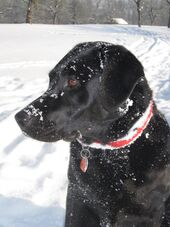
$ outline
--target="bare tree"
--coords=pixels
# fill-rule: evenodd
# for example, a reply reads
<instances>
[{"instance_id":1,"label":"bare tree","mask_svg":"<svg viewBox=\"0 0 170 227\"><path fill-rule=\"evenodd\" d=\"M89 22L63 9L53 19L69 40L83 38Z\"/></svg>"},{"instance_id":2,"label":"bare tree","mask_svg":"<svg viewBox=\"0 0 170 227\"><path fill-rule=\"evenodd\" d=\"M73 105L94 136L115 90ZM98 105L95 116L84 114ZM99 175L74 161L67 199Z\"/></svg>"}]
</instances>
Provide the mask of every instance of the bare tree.
<instances>
[{"instance_id":1,"label":"bare tree","mask_svg":"<svg viewBox=\"0 0 170 227\"><path fill-rule=\"evenodd\" d=\"M53 24L60 23L60 12L63 6L63 1L61 0L55 0L53 5L49 5L51 6L49 7L51 12L53 16Z\"/></svg>"},{"instance_id":2,"label":"bare tree","mask_svg":"<svg viewBox=\"0 0 170 227\"><path fill-rule=\"evenodd\" d=\"M81 12L79 13L79 17L80 19L79 18L80 23L92 23L97 22L97 18L98 14L97 10L95 10L95 4L94 0L83 0L79 1L81 2L81 7L79 7Z\"/></svg>"},{"instance_id":3,"label":"bare tree","mask_svg":"<svg viewBox=\"0 0 170 227\"><path fill-rule=\"evenodd\" d=\"M80 19L84 13L83 5L81 0L69 0L69 5L70 21L73 25L74 24L80 23L81 19Z\"/></svg>"},{"instance_id":4,"label":"bare tree","mask_svg":"<svg viewBox=\"0 0 170 227\"><path fill-rule=\"evenodd\" d=\"M71 22L72 24L76 24L77 22L77 8L78 2L75 0L71 0L70 4L70 8L69 6L70 10Z\"/></svg>"},{"instance_id":5,"label":"bare tree","mask_svg":"<svg viewBox=\"0 0 170 227\"><path fill-rule=\"evenodd\" d=\"M151 25L153 25L157 16L157 14L156 14L154 9L152 7L148 9L148 13Z\"/></svg>"},{"instance_id":6,"label":"bare tree","mask_svg":"<svg viewBox=\"0 0 170 227\"><path fill-rule=\"evenodd\" d=\"M170 28L170 0L166 0L169 7L169 11L168 22L168 28Z\"/></svg>"},{"instance_id":7,"label":"bare tree","mask_svg":"<svg viewBox=\"0 0 170 227\"><path fill-rule=\"evenodd\" d=\"M38 0L28 0L27 10L26 19L26 23L32 23L32 12L33 8L35 5L37 1Z\"/></svg>"},{"instance_id":8,"label":"bare tree","mask_svg":"<svg viewBox=\"0 0 170 227\"><path fill-rule=\"evenodd\" d=\"M142 5L143 1L141 0L133 0L135 3L137 8L138 20L138 26L141 27L141 15Z\"/></svg>"},{"instance_id":9,"label":"bare tree","mask_svg":"<svg viewBox=\"0 0 170 227\"><path fill-rule=\"evenodd\" d=\"M21 23L25 22L30 23L34 21L37 23L53 23L57 24L82 23L112 23L114 17L119 18L121 17L129 22L133 24L137 23L140 27L141 23L146 24L152 24L166 26L170 27L170 0L0 0L0 23ZM159 12L158 8L161 8Z\"/></svg>"},{"instance_id":10,"label":"bare tree","mask_svg":"<svg viewBox=\"0 0 170 227\"><path fill-rule=\"evenodd\" d=\"M147 2L146 11L147 11L147 15L149 18L151 26L152 25L154 24L156 19L159 15L162 8L162 7L157 4L157 6L155 0L149 0L149 2Z\"/></svg>"},{"instance_id":11,"label":"bare tree","mask_svg":"<svg viewBox=\"0 0 170 227\"><path fill-rule=\"evenodd\" d=\"M106 15L107 21L105 22L112 23L115 13L116 9L115 11L115 2L112 0L105 0L106 2L105 1L105 6L106 8L105 9L107 10L106 14L107 16Z\"/></svg>"},{"instance_id":12,"label":"bare tree","mask_svg":"<svg viewBox=\"0 0 170 227\"><path fill-rule=\"evenodd\" d=\"M98 11L100 7L102 0L96 0L94 3L93 7L93 11L91 21L96 23L97 21L98 23L97 15L98 17Z\"/></svg>"},{"instance_id":13,"label":"bare tree","mask_svg":"<svg viewBox=\"0 0 170 227\"><path fill-rule=\"evenodd\" d=\"M96 0L95 4L95 8L98 9L99 9L100 5L102 1L103 0Z\"/></svg>"}]
</instances>

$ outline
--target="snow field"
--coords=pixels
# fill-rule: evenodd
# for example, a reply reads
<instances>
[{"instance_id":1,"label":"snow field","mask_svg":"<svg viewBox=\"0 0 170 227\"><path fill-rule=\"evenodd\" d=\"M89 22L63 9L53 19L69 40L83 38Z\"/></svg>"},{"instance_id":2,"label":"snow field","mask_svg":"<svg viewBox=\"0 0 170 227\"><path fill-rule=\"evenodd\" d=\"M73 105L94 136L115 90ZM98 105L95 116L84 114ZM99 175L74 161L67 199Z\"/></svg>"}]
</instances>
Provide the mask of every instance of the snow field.
<instances>
[{"instance_id":1,"label":"snow field","mask_svg":"<svg viewBox=\"0 0 170 227\"><path fill-rule=\"evenodd\" d=\"M48 85L48 73L67 52L75 45L80 42L89 41L104 41L116 44L123 45L135 54L144 65L146 76L153 91L153 96L157 103L159 109L163 112L170 123L170 63L169 59L170 53L170 30L164 27L144 27L140 29L135 26L89 25L60 25L56 26L50 25L14 25L2 24L0 27L0 100L0 227L32 227L36 226L47 227L62 227L64 218L65 201L67 186L67 169L69 157L69 144L62 141L51 144L38 142L24 136L21 132L14 119L14 114L19 110L27 105L45 91Z\"/></svg>"}]
</instances>

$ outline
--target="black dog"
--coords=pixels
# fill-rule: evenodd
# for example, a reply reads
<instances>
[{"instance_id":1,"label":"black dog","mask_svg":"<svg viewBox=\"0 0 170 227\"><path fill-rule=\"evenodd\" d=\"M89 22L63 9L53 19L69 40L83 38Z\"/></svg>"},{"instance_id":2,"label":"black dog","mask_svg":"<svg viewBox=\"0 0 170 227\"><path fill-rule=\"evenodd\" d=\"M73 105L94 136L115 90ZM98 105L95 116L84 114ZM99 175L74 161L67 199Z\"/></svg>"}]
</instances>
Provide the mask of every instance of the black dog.
<instances>
[{"instance_id":1,"label":"black dog","mask_svg":"<svg viewBox=\"0 0 170 227\"><path fill-rule=\"evenodd\" d=\"M40 141L53 142L63 139L71 142L71 151L68 175L69 180L65 227L72 227L166 227L170 226L170 192L169 153L168 149L170 132L168 124L162 115L157 109L152 97L152 93L145 78L142 65L135 56L122 46L101 42L91 42L80 44L74 47L55 67L49 74L50 81L48 90L40 97L16 115L16 119L23 132L29 136Z\"/></svg>"}]
</instances>

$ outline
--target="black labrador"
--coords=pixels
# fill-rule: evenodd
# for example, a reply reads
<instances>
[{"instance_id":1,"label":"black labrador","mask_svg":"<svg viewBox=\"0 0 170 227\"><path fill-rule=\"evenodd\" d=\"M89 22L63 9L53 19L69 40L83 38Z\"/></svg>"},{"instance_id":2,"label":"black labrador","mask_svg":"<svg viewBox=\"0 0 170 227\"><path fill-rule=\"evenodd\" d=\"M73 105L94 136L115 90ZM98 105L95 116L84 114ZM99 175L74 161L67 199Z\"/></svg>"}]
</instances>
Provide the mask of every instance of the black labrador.
<instances>
[{"instance_id":1,"label":"black labrador","mask_svg":"<svg viewBox=\"0 0 170 227\"><path fill-rule=\"evenodd\" d=\"M157 109L152 94L145 77L142 65L133 54L123 47L104 42L88 42L76 45L52 70L49 74L49 88L44 94L18 113L15 118L24 133L37 140L48 142L54 142L62 139L71 142L70 160L68 173L69 183L68 188L65 227L170 227L170 184L169 161L170 129L164 117Z\"/></svg>"}]
</instances>

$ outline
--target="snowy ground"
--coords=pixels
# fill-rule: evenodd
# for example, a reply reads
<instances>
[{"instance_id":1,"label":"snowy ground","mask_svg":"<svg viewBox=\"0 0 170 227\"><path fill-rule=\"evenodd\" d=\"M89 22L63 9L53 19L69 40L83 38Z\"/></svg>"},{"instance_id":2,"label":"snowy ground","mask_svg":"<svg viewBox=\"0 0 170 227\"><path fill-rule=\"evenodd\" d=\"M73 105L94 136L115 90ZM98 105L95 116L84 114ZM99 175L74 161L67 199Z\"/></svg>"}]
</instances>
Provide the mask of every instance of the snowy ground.
<instances>
[{"instance_id":1,"label":"snowy ground","mask_svg":"<svg viewBox=\"0 0 170 227\"><path fill-rule=\"evenodd\" d=\"M164 27L143 27L141 30L134 26L88 25L63 26L39 25L0 25L0 133L0 227L62 227L63 223L65 208L65 199L67 184L67 172L69 144L61 141L57 143L51 144L38 142L24 137L20 131L14 120L14 114L46 90L48 83L48 72L74 45L80 42L101 40L123 45L133 52L144 65L146 76L154 93L154 97L158 105L159 109L163 112L170 123L170 63L169 59L170 53L170 30Z\"/></svg>"}]
</instances>

